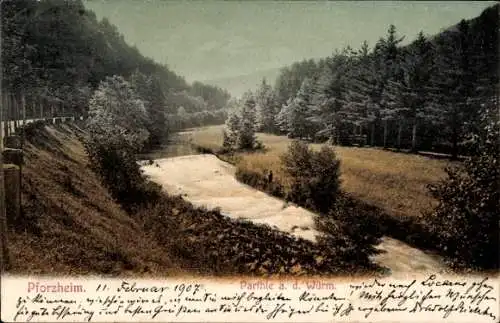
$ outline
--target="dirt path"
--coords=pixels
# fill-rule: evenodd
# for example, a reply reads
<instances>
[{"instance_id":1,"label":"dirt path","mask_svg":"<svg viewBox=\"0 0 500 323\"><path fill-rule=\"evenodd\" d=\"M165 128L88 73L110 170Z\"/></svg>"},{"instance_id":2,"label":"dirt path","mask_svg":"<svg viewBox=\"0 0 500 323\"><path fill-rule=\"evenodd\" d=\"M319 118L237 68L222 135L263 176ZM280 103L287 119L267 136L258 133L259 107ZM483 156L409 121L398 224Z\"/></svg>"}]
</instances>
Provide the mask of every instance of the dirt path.
<instances>
[{"instance_id":1,"label":"dirt path","mask_svg":"<svg viewBox=\"0 0 500 323\"><path fill-rule=\"evenodd\" d=\"M315 229L314 222L315 214L302 208L287 204L283 201L241 183L236 180L234 176L235 169L233 165L222 161L212 155L192 155L154 160L154 165L142 165L145 174L153 181L162 185L165 190L172 194L180 194L195 205L211 208L219 208L223 214L233 218L244 218L256 223L268 224L282 231L313 241L320 232ZM442 272L445 268L438 258L411 247L400 241L385 236L378 248L385 251L372 259L381 265L390 269L393 275L400 275L404 276L429 272Z\"/></svg>"}]
</instances>

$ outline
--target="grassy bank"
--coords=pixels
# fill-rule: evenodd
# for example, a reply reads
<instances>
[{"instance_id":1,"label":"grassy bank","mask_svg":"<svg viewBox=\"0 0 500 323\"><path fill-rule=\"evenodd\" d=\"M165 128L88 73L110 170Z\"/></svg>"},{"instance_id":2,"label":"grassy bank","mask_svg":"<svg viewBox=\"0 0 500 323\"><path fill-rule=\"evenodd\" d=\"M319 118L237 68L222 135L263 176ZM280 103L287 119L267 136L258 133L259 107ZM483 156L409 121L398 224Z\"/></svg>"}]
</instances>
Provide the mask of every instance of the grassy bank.
<instances>
[{"instance_id":1,"label":"grassy bank","mask_svg":"<svg viewBox=\"0 0 500 323\"><path fill-rule=\"evenodd\" d=\"M27 132L27 144L25 148L25 163L23 167L22 190L22 205L23 213L20 223L10 224L8 235L8 247L10 252L11 266L10 271L14 273L31 274L99 274L112 275L134 273L155 273L176 274L180 269L169 253L145 232L141 224L130 217L112 198L97 176L88 167L88 160L79 137L85 134L78 126L65 125L45 127L42 125ZM146 252L143 246L148 246Z\"/></svg>"},{"instance_id":2,"label":"grassy bank","mask_svg":"<svg viewBox=\"0 0 500 323\"><path fill-rule=\"evenodd\" d=\"M378 207L391 215L410 216L419 216L437 203L428 193L427 185L435 182L445 176L443 169L449 162L442 160L438 160L416 155L412 155L369 148L343 147L338 146L334 148L341 161L341 170L342 190L348 193L357 199ZM221 156L237 164L238 168L263 174L268 170L272 170L275 179L288 188L289 182L282 172L279 157L285 151L292 140L286 137L259 133L257 137L266 145L266 151L254 153L238 153L234 156ZM222 144L222 126L217 126L201 128L183 135L191 138L194 145L213 151L220 149ZM313 149L319 149L320 144L312 144Z\"/></svg>"}]
</instances>

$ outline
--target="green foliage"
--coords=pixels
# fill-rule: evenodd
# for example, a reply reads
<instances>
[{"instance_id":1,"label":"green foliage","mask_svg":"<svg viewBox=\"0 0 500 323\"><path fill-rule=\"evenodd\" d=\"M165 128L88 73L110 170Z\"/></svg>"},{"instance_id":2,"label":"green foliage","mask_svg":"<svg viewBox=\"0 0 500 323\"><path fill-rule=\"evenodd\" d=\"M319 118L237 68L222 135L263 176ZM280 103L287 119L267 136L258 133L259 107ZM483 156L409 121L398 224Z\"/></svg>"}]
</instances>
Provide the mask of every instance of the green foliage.
<instances>
[{"instance_id":1,"label":"green foliage","mask_svg":"<svg viewBox=\"0 0 500 323\"><path fill-rule=\"evenodd\" d=\"M311 78L320 71L323 65L311 59L293 63L291 66L283 68L276 81L275 88L278 106L281 106L285 104L297 94L303 82L307 78Z\"/></svg>"},{"instance_id":2,"label":"green foliage","mask_svg":"<svg viewBox=\"0 0 500 323\"><path fill-rule=\"evenodd\" d=\"M123 202L129 199L134 199L138 189L144 182L135 159L135 154L140 151L148 139L149 134L146 128L148 116L143 104L128 82L121 77L116 76L105 79L94 93L90 101L89 114L90 118L87 125L88 133L85 145L92 167L102 177L104 182L110 189L115 198Z\"/></svg>"},{"instance_id":3,"label":"green foliage","mask_svg":"<svg viewBox=\"0 0 500 323\"><path fill-rule=\"evenodd\" d=\"M245 99L241 112L240 122L237 143L237 148L243 150L252 150L255 148L256 140L255 134L256 122L256 104L253 96L250 92Z\"/></svg>"},{"instance_id":4,"label":"green foliage","mask_svg":"<svg viewBox=\"0 0 500 323\"><path fill-rule=\"evenodd\" d=\"M266 192L271 195L280 198L285 198L285 191L283 186L279 183L275 181L271 181L268 174L263 174L246 169L238 167L236 171L235 176L237 180L250 186L262 191Z\"/></svg>"},{"instance_id":5,"label":"green foliage","mask_svg":"<svg viewBox=\"0 0 500 323\"><path fill-rule=\"evenodd\" d=\"M290 101L287 105L283 107L280 118L283 118L282 128L291 138L308 139L312 139L317 131L315 124L310 119L312 108L313 100L312 98L314 89L313 88L314 84L312 80L308 78L305 78L297 94L294 99Z\"/></svg>"},{"instance_id":6,"label":"green foliage","mask_svg":"<svg viewBox=\"0 0 500 323\"><path fill-rule=\"evenodd\" d=\"M66 114L86 114L91 94L107 76L120 75L131 80L151 117L147 128L151 135L149 145L158 144L164 136L168 122L164 114L175 114L179 106L183 105L193 113L209 110L216 111L224 108L230 95L225 90L198 82L190 85L181 77L165 66L143 56L136 47L128 45L116 27L106 17L99 21L94 12L85 8L82 0L30 0L16 1L10 0L0 2L2 33L2 90L8 92L19 99L23 95L30 106L51 106L51 109L28 109L28 117L39 117ZM14 117L18 111L8 112L7 117Z\"/></svg>"},{"instance_id":7,"label":"green foliage","mask_svg":"<svg viewBox=\"0 0 500 323\"><path fill-rule=\"evenodd\" d=\"M342 255L343 259L355 260L359 264L367 265L371 263L369 256L379 253L374 246L379 245L381 236L376 225L374 225L374 215L368 213L364 210L356 203L343 196L339 196L336 203L330 210L327 216L322 217L317 219L317 229L327 233L319 241L329 248L334 248L342 250Z\"/></svg>"},{"instance_id":8,"label":"green foliage","mask_svg":"<svg viewBox=\"0 0 500 323\"><path fill-rule=\"evenodd\" d=\"M446 169L448 177L436 185L431 187L432 195L439 200L440 204L433 213L425 216L429 226L440 242L438 247L453 260L456 265L475 266L482 268L499 268L499 242L500 178L500 166L499 162L500 146L500 124L497 117L491 117L484 127L485 132L483 138L474 138L477 155L466 159L462 166Z\"/></svg>"},{"instance_id":9,"label":"green foliage","mask_svg":"<svg viewBox=\"0 0 500 323\"><path fill-rule=\"evenodd\" d=\"M479 17L460 23L434 36L426 36L420 32L414 41L404 46L400 45L405 37L399 36L394 25L389 26L386 35L378 40L371 50L365 41L357 51L347 47L322 60L297 62L281 70L273 90L281 110L275 114L275 127L291 137L300 138L304 132L300 125L305 125L302 116L312 123L303 127L316 135L316 140L331 139L335 144L348 145L358 141L352 139L360 137L370 145L418 150L433 150L454 155L469 153L463 147L468 133L477 131L480 106L496 95L498 81L498 4L484 10ZM315 80L313 85L299 91L305 79Z\"/></svg>"},{"instance_id":10,"label":"green foliage","mask_svg":"<svg viewBox=\"0 0 500 323\"><path fill-rule=\"evenodd\" d=\"M225 90L218 87L206 84L199 82L194 82L191 87L190 94L194 97L200 97L206 102L207 108L210 111L217 110L225 107L227 103L230 98L230 94Z\"/></svg>"},{"instance_id":11,"label":"green foliage","mask_svg":"<svg viewBox=\"0 0 500 323\"><path fill-rule=\"evenodd\" d=\"M310 149L306 143L299 141L293 141L288 150L282 157L283 168L285 173L291 180L291 190L288 195L288 199L298 204L325 214L334 206L340 187L340 162L337 158L333 148L326 146L322 146L321 150L317 152Z\"/></svg>"},{"instance_id":12,"label":"green foliage","mask_svg":"<svg viewBox=\"0 0 500 323\"><path fill-rule=\"evenodd\" d=\"M223 147L226 149L230 150L235 148L238 141L240 122L240 118L236 112L232 112L226 122L226 129L224 130Z\"/></svg>"},{"instance_id":13,"label":"green foliage","mask_svg":"<svg viewBox=\"0 0 500 323\"><path fill-rule=\"evenodd\" d=\"M264 78L255 96L256 97L257 111L257 127L258 131L270 133L277 133L277 128L275 122L275 118L279 111L279 107L276 95L271 86L267 84Z\"/></svg>"},{"instance_id":14,"label":"green foliage","mask_svg":"<svg viewBox=\"0 0 500 323\"><path fill-rule=\"evenodd\" d=\"M220 110L208 111L202 111L198 112L190 113L181 112L176 114L166 114L167 126L168 132L178 131L189 128L205 126L214 125L219 125L224 124L227 118L227 112L224 108Z\"/></svg>"},{"instance_id":15,"label":"green foliage","mask_svg":"<svg viewBox=\"0 0 500 323\"><path fill-rule=\"evenodd\" d=\"M149 116L146 126L150 134L148 141L148 145L149 147L160 144L164 140L167 135L168 128L167 127L167 122L165 113L166 109L166 96L162 88L161 88L159 79L150 75L146 75L137 70L131 75L130 82L134 90L143 102L146 110Z\"/></svg>"},{"instance_id":16,"label":"green foliage","mask_svg":"<svg viewBox=\"0 0 500 323\"><path fill-rule=\"evenodd\" d=\"M255 98L251 92L246 92L240 103L242 106L236 111L232 111L226 122L226 128L223 134L223 146L226 151L233 150L245 150L250 151L264 148L263 144L256 139L256 128L257 119Z\"/></svg>"}]
</instances>

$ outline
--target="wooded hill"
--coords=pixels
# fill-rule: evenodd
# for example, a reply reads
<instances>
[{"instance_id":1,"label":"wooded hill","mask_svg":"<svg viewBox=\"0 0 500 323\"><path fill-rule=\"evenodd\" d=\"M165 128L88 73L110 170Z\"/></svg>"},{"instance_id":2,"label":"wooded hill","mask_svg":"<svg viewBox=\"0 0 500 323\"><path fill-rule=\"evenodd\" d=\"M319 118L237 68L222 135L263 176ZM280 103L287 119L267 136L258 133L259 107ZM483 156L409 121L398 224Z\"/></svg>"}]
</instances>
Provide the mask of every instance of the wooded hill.
<instances>
[{"instance_id":1,"label":"wooded hill","mask_svg":"<svg viewBox=\"0 0 500 323\"><path fill-rule=\"evenodd\" d=\"M372 49L366 41L357 49L347 47L323 59L298 62L282 69L273 88L264 80L254 94L257 105L259 131L284 134L296 138L307 138L320 141L329 139L338 144L345 145L358 144L400 149L427 150L450 153L455 157L459 154L467 154L467 141L478 134L480 115L497 107L498 73L498 4L484 10L481 15L471 20L464 20L434 36L428 36L420 32L414 41L405 46L401 46L404 36L399 35L395 26L391 25L384 37L380 38Z\"/></svg>"},{"instance_id":2,"label":"wooded hill","mask_svg":"<svg viewBox=\"0 0 500 323\"><path fill-rule=\"evenodd\" d=\"M1 2L3 96L4 118L11 119L21 119L21 108L26 107L26 117L39 117L83 114L87 112L88 101L93 91L106 76L119 75L134 83L137 92L146 105L156 123L155 128L164 129L166 124L175 125L178 109L183 113L197 113L196 119L203 120L221 119L218 123L224 122L225 114L219 112L200 117L201 112L219 110L224 107L230 96L228 92L217 87L196 82L191 84L166 66L143 56L135 46L128 45L116 27L105 18L98 21L94 12L85 8L81 0L15 0ZM166 121L165 114L169 114L171 120Z\"/></svg>"}]
</instances>

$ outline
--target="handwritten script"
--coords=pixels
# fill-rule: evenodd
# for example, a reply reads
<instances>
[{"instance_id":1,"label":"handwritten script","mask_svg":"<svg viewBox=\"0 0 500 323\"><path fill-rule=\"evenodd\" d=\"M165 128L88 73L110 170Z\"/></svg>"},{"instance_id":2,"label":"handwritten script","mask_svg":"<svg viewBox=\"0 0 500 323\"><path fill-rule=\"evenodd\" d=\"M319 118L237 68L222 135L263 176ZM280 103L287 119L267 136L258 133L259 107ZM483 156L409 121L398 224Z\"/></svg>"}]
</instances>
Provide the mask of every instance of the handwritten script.
<instances>
[{"instance_id":1,"label":"handwritten script","mask_svg":"<svg viewBox=\"0 0 500 323\"><path fill-rule=\"evenodd\" d=\"M208 280L192 281L167 280L161 281L131 280L59 280L55 279L45 280L2 278L2 319L9 322L101 321L205 321L261 322L274 321L317 322L350 321L368 322L383 321L403 321L498 322L499 317L498 300L499 289L497 280L488 277L472 278L447 278L430 275L422 278L402 281L374 278L357 281L342 281L313 279L301 280L282 280L234 279L230 281L218 282Z\"/></svg>"}]
</instances>

